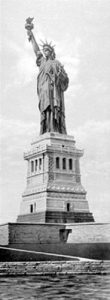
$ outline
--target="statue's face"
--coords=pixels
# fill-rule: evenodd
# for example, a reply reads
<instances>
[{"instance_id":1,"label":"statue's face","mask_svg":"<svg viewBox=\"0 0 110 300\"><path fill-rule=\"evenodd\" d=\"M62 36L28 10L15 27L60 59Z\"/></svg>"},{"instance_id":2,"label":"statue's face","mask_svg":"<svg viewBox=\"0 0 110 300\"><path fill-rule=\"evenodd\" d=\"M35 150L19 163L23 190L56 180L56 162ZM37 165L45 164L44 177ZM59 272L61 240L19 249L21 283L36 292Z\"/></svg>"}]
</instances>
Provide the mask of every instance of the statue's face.
<instances>
[{"instance_id":1,"label":"statue's face","mask_svg":"<svg viewBox=\"0 0 110 300\"><path fill-rule=\"evenodd\" d=\"M46 47L44 47L43 51L46 58L47 60L49 58L51 53L49 49Z\"/></svg>"}]
</instances>

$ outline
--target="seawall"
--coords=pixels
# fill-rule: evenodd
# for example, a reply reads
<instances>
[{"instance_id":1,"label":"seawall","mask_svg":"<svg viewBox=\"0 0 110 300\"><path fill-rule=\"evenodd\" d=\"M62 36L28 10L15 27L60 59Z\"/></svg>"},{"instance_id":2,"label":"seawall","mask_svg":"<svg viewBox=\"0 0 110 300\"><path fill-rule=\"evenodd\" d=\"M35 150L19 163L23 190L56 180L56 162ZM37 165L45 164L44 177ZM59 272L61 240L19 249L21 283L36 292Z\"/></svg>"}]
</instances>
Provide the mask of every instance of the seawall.
<instances>
[{"instance_id":1,"label":"seawall","mask_svg":"<svg viewBox=\"0 0 110 300\"><path fill-rule=\"evenodd\" d=\"M98 274L99 275L103 275L110 274L110 262L94 261L81 261L77 262L73 261L64 261L58 262L60 261L52 262L48 262L50 261L46 262L27 262L11 263L13 262L0 263L0 276L14 276L39 275L44 275L42 276L49 275L67 275L67 274L72 276L75 275L83 275L85 274L90 275L94 275Z\"/></svg>"}]
</instances>

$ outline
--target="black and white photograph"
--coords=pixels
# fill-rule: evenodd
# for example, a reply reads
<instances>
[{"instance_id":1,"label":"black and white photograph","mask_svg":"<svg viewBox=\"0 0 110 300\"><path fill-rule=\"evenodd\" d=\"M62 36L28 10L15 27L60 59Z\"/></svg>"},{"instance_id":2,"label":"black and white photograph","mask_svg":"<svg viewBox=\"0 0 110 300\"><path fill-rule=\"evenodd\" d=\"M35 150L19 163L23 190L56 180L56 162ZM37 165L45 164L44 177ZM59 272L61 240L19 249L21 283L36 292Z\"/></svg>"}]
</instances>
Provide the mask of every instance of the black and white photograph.
<instances>
[{"instance_id":1,"label":"black and white photograph","mask_svg":"<svg viewBox=\"0 0 110 300\"><path fill-rule=\"evenodd\" d=\"M0 84L0 116L1 136L0 159L1 164L0 189L0 300L40 300L45 299L58 300L74 299L81 300L110 300L110 294L110 81L110 0L0 0Z\"/></svg>"}]
</instances>

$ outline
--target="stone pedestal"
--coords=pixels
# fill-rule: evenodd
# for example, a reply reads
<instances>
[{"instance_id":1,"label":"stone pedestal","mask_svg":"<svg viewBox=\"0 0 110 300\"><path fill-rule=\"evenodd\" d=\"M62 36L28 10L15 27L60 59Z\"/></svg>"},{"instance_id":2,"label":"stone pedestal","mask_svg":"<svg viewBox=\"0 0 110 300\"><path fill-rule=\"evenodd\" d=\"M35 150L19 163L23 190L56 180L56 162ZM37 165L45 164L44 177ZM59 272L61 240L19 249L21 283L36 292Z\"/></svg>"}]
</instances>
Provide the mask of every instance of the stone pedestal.
<instances>
[{"instance_id":1,"label":"stone pedestal","mask_svg":"<svg viewBox=\"0 0 110 300\"><path fill-rule=\"evenodd\" d=\"M76 148L75 143L73 136L66 135L50 132L52 133L46 133L38 137L36 141L31 144L31 151L24 153L24 159L28 161L27 184L26 189L23 194L21 206L20 210L20 214L17 219L18 222L41 222L62 223L85 222L93 222L94 220L93 216L89 211L88 203L86 199L86 192L81 183L80 167L79 160L82 155L83 157L83 151Z\"/></svg>"}]
</instances>

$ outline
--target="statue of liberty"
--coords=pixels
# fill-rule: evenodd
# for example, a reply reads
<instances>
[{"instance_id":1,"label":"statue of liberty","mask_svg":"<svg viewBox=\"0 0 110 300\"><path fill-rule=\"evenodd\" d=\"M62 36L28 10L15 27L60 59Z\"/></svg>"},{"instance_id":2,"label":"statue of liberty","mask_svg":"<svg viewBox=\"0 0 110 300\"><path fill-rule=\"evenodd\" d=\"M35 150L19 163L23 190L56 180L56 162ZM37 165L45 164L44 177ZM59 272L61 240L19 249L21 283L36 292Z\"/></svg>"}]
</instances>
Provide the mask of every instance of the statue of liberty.
<instances>
[{"instance_id":1,"label":"statue of liberty","mask_svg":"<svg viewBox=\"0 0 110 300\"><path fill-rule=\"evenodd\" d=\"M47 132L58 132L62 134L66 134L65 116L64 93L67 89L69 80L64 68L59 61L55 59L55 55L54 46L46 42L42 46L42 52L39 46L36 41L32 31L33 27L32 22L33 18L28 18L26 21L25 27L27 31L29 41L31 41L35 54L37 58L36 63L39 68L39 73L37 79L37 92L39 100L39 108L41 116L40 125L40 134Z\"/></svg>"}]
</instances>

